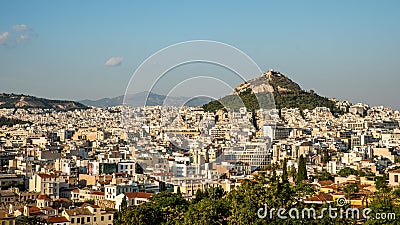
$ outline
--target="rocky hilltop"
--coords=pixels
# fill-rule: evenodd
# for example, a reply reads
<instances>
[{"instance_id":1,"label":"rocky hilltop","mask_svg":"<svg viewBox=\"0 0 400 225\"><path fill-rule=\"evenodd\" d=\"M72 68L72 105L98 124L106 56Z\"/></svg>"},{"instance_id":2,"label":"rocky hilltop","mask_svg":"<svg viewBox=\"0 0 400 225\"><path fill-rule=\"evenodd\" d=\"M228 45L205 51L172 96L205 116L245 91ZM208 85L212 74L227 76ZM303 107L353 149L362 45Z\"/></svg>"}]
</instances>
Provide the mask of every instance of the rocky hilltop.
<instances>
[{"instance_id":1,"label":"rocky hilltop","mask_svg":"<svg viewBox=\"0 0 400 225\"><path fill-rule=\"evenodd\" d=\"M303 90L300 85L293 81L285 75L277 71L270 70L257 77L249 80L237 86L231 94L222 98L217 101L213 101L207 104L203 105L204 110L209 111L215 111L224 108L224 106L228 106L234 109L244 104L249 110L255 110L260 108L260 103L259 96L264 96L264 101L260 102L265 105L261 108L268 108L275 107L278 109L286 108L313 109L317 107L326 107L330 109L333 114L338 115L343 113L335 106L335 102L325 97L318 95L313 90L307 91ZM243 104L239 101L243 101Z\"/></svg>"}]
</instances>

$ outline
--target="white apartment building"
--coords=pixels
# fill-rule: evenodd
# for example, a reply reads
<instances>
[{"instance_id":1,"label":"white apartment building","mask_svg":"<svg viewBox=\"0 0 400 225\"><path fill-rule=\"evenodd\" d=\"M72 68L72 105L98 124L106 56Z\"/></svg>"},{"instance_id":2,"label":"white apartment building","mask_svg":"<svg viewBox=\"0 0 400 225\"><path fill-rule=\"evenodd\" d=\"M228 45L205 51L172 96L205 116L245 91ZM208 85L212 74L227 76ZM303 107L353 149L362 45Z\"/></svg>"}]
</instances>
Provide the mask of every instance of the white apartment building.
<instances>
[{"instance_id":1,"label":"white apartment building","mask_svg":"<svg viewBox=\"0 0 400 225\"><path fill-rule=\"evenodd\" d=\"M387 147L396 147L400 145L400 131L398 130L394 131L396 132L390 133L382 134L382 143Z\"/></svg>"},{"instance_id":2,"label":"white apartment building","mask_svg":"<svg viewBox=\"0 0 400 225\"><path fill-rule=\"evenodd\" d=\"M116 199L115 209L119 211L120 207L122 201L124 197L126 197L127 203L128 206L137 205L139 205L145 202L148 202L150 197L154 194L151 193L141 192L126 192L128 193L123 193L117 196Z\"/></svg>"},{"instance_id":3,"label":"white apartment building","mask_svg":"<svg viewBox=\"0 0 400 225\"><path fill-rule=\"evenodd\" d=\"M132 182L125 184L113 184L105 185L105 200L115 201L117 196L121 194L121 193L134 192L138 192L138 187L136 183Z\"/></svg>"},{"instance_id":4,"label":"white apartment building","mask_svg":"<svg viewBox=\"0 0 400 225\"><path fill-rule=\"evenodd\" d=\"M133 161L122 161L117 164L117 172L123 172L129 175L133 176L135 173L136 167L136 163Z\"/></svg>"},{"instance_id":5,"label":"white apartment building","mask_svg":"<svg viewBox=\"0 0 400 225\"><path fill-rule=\"evenodd\" d=\"M66 189L69 185L62 178L55 174L35 174L30 178L29 183L29 191L35 192L39 192L40 194L49 196L52 199L58 199L60 195L60 188L65 187Z\"/></svg>"}]
</instances>

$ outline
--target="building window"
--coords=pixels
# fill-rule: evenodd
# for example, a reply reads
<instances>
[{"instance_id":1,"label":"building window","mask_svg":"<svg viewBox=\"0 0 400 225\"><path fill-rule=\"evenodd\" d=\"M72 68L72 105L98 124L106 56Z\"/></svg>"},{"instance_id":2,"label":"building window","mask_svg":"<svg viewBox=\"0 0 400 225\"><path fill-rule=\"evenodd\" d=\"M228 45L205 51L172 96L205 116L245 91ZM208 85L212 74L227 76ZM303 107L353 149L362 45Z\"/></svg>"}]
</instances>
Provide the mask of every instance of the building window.
<instances>
[{"instance_id":1,"label":"building window","mask_svg":"<svg viewBox=\"0 0 400 225\"><path fill-rule=\"evenodd\" d=\"M101 216L101 221L104 221L104 216Z\"/></svg>"},{"instance_id":2,"label":"building window","mask_svg":"<svg viewBox=\"0 0 400 225\"><path fill-rule=\"evenodd\" d=\"M112 220L111 215L109 215L109 219L107 220Z\"/></svg>"},{"instance_id":3,"label":"building window","mask_svg":"<svg viewBox=\"0 0 400 225\"><path fill-rule=\"evenodd\" d=\"M87 222L90 222L90 217L87 217Z\"/></svg>"},{"instance_id":4,"label":"building window","mask_svg":"<svg viewBox=\"0 0 400 225\"><path fill-rule=\"evenodd\" d=\"M72 218L71 221L71 223L75 223L75 218Z\"/></svg>"},{"instance_id":5,"label":"building window","mask_svg":"<svg viewBox=\"0 0 400 225\"><path fill-rule=\"evenodd\" d=\"M394 182L398 183L399 182L398 177L399 179L398 175L394 175Z\"/></svg>"},{"instance_id":6,"label":"building window","mask_svg":"<svg viewBox=\"0 0 400 225\"><path fill-rule=\"evenodd\" d=\"M80 223L80 218L77 218L77 223Z\"/></svg>"},{"instance_id":7,"label":"building window","mask_svg":"<svg viewBox=\"0 0 400 225\"><path fill-rule=\"evenodd\" d=\"M97 219L97 217L94 217L93 220L95 223Z\"/></svg>"}]
</instances>

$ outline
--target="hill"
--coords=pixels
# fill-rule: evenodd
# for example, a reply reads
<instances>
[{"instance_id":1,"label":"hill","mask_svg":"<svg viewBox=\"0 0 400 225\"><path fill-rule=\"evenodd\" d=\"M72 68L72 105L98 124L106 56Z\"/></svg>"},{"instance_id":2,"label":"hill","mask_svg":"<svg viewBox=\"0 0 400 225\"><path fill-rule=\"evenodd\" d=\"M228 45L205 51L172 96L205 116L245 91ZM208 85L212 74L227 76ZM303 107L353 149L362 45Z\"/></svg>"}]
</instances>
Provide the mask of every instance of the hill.
<instances>
[{"instance_id":1,"label":"hill","mask_svg":"<svg viewBox=\"0 0 400 225\"><path fill-rule=\"evenodd\" d=\"M194 98L187 102L188 97L166 97L166 96L150 92L139 92L139 93L127 95L124 102L131 106L135 107L139 107L144 105L145 101L147 106L166 105L170 105L179 106L183 104L190 106L201 106L211 101L211 98L202 97ZM104 98L97 100L83 100L79 102L85 105L97 107L102 108L107 107L118 106L123 104L124 96L123 95L112 98Z\"/></svg>"},{"instance_id":2,"label":"hill","mask_svg":"<svg viewBox=\"0 0 400 225\"><path fill-rule=\"evenodd\" d=\"M91 106L99 108L102 108L116 106L122 105L123 101L123 95L112 98L104 98L96 100L91 100L87 99L79 101L81 103L87 106Z\"/></svg>"},{"instance_id":3,"label":"hill","mask_svg":"<svg viewBox=\"0 0 400 225\"><path fill-rule=\"evenodd\" d=\"M317 107L328 107L334 115L339 115L343 113L335 106L335 102L317 94L313 91L308 91L302 90L298 84L279 72L270 70L259 77L255 78L243 83L236 87L233 93L218 100L203 105L204 110L209 111L215 111L223 108L223 105L235 108L243 104L240 104L240 99L249 110L255 110L260 108L259 102L265 105L261 108L272 108L273 103L277 109L288 108L298 108L302 110L307 109L313 109ZM257 102L257 96L261 96L261 92L268 98Z\"/></svg>"},{"instance_id":4,"label":"hill","mask_svg":"<svg viewBox=\"0 0 400 225\"><path fill-rule=\"evenodd\" d=\"M78 109L85 109L88 107L78 102L63 100L53 100L26 95L18 94L10 94L0 93L0 108L30 108L51 109L63 111L66 111Z\"/></svg>"}]
</instances>

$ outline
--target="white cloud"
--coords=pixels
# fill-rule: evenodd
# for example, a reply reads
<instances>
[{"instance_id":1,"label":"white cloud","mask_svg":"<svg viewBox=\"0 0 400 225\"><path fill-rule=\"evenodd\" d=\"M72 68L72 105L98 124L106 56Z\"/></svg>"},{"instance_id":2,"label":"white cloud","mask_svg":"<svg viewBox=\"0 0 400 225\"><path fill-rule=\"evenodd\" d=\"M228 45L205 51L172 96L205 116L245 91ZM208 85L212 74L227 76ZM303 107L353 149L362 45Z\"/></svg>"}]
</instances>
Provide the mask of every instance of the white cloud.
<instances>
[{"instance_id":1,"label":"white cloud","mask_svg":"<svg viewBox=\"0 0 400 225\"><path fill-rule=\"evenodd\" d=\"M20 35L16 40L18 43L26 41L31 37L28 35Z\"/></svg>"},{"instance_id":2,"label":"white cloud","mask_svg":"<svg viewBox=\"0 0 400 225\"><path fill-rule=\"evenodd\" d=\"M104 64L106 66L117 66L121 64L123 60L123 57L119 56L117 57L112 57L107 60Z\"/></svg>"},{"instance_id":3,"label":"white cloud","mask_svg":"<svg viewBox=\"0 0 400 225\"><path fill-rule=\"evenodd\" d=\"M2 44L6 42L10 35L10 33L9 32L5 32L1 34L0 35L0 44Z\"/></svg>"},{"instance_id":4,"label":"white cloud","mask_svg":"<svg viewBox=\"0 0 400 225\"><path fill-rule=\"evenodd\" d=\"M37 35L35 31L30 27L24 24L16 24L11 27L12 29L11 31L7 31L2 33L0 33L0 46L16 47L17 46L37 37Z\"/></svg>"},{"instance_id":5,"label":"white cloud","mask_svg":"<svg viewBox=\"0 0 400 225\"><path fill-rule=\"evenodd\" d=\"M29 27L27 25L23 24L17 24L19 25L15 25L11 28L13 28L13 30L18 31L23 31L28 29Z\"/></svg>"}]
</instances>

